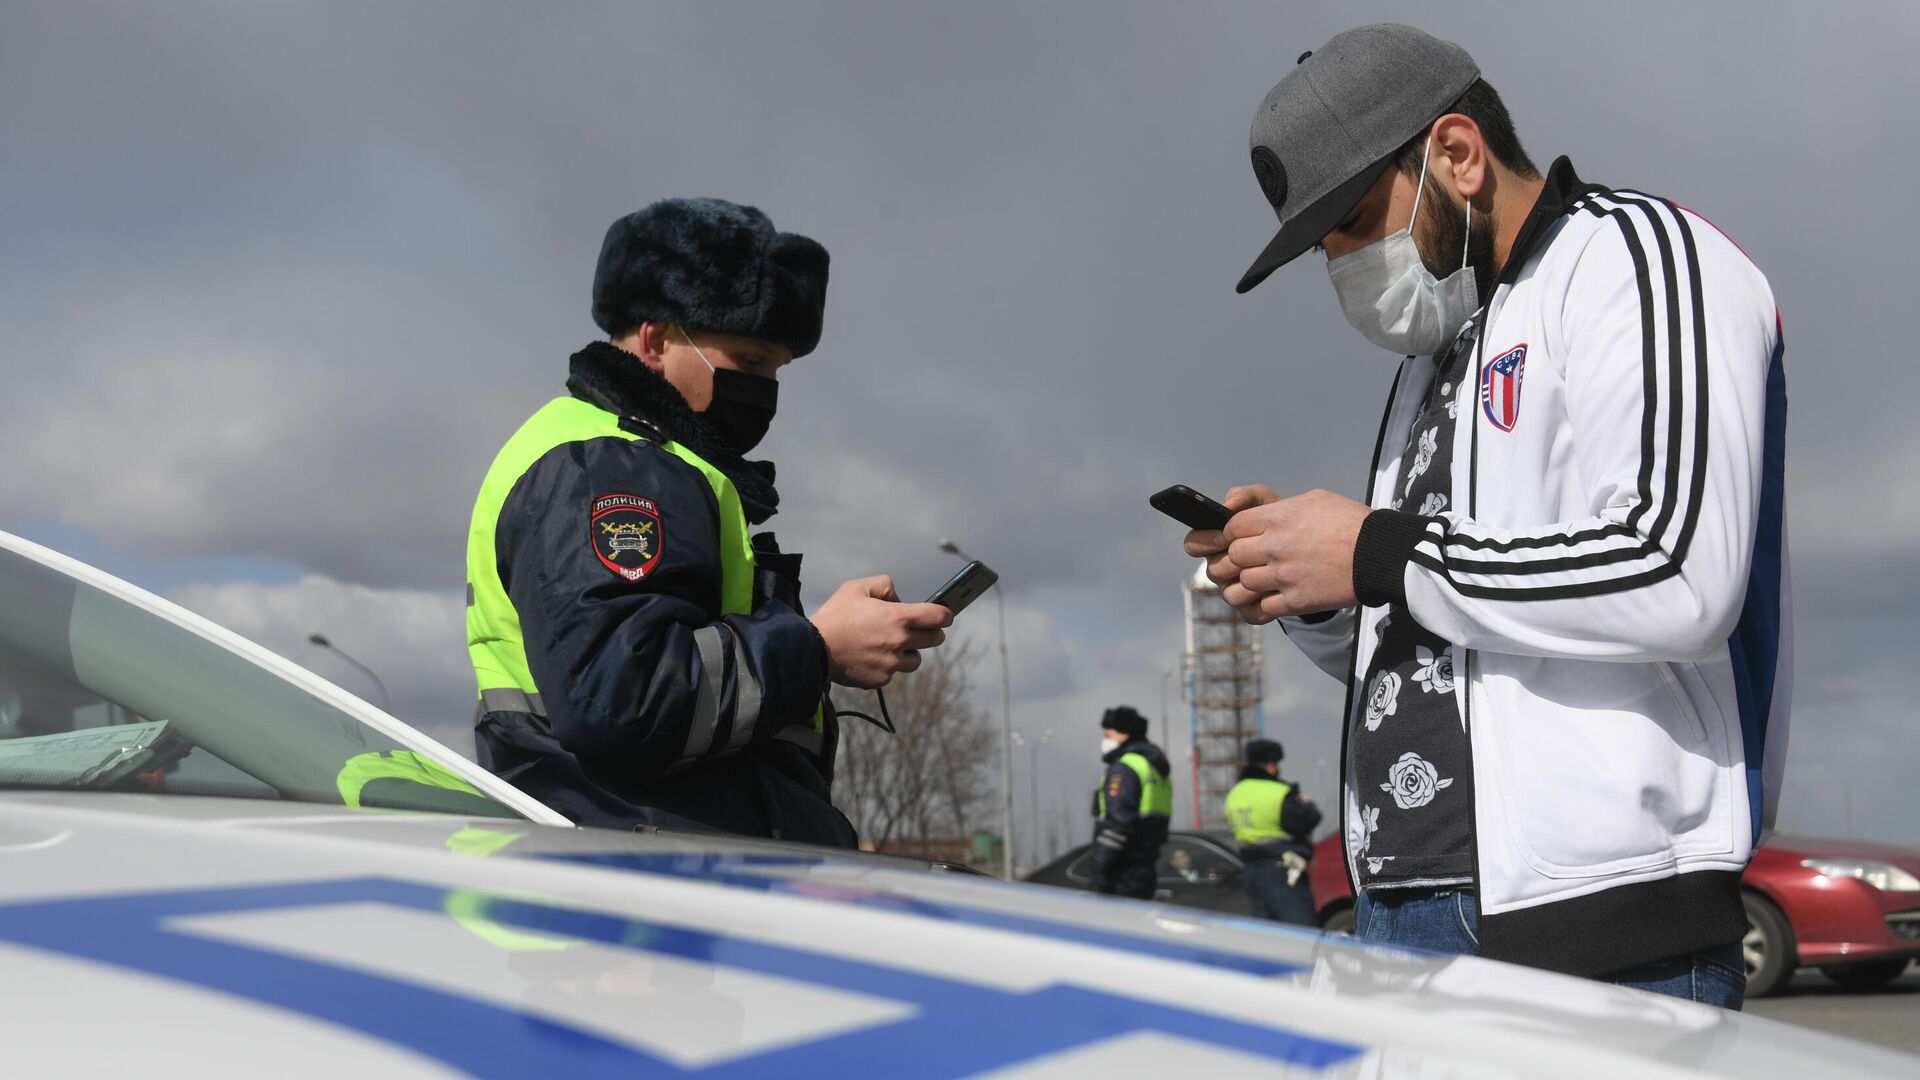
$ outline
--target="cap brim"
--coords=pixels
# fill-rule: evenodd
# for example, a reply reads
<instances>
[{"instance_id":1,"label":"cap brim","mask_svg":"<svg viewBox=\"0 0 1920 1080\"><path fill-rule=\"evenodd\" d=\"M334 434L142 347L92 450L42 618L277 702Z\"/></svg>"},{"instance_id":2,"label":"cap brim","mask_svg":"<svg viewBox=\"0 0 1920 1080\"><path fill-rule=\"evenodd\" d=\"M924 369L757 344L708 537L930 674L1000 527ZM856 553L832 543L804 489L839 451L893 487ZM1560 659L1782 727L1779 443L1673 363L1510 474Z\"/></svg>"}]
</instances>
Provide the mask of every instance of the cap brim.
<instances>
[{"instance_id":1,"label":"cap brim","mask_svg":"<svg viewBox=\"0 0 1920 1080\"><path fill-rule=\"evenodd\" d=\"M1389 154L1339 186L1283 223L1277 234L1239 281L1235 292L1244 294L1262 282L1272 273L1318 243L1341 222L1366 194L1396 156Z\"/></svg>"}]
</instances>

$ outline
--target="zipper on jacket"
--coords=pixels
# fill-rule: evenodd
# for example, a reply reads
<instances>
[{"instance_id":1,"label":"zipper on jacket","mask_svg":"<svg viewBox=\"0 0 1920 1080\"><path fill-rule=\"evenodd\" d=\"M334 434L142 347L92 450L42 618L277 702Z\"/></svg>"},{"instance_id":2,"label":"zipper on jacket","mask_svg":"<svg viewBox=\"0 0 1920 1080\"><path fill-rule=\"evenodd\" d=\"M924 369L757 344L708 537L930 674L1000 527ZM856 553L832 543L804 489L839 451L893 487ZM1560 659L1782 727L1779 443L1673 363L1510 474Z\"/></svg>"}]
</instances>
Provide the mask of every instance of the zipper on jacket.
<instances>
[{"instance_id":1,"label":"zipper on jacket","mask_svg":"<svg viewBox=\"0 0 1920 1080\"><path fill-rule=\"evenodd\" d=\"M1474 795L1467 807L1473 868L1473 889L1475 893L1478 924L1484 938L1486 927L1483 901L1485 893L1481 856L1481 835L1477 818L1477 801L1483 789L1481 774L1477 769L1472 738L1472 705L1477 684L1475 675L1477 650L1463 649L1465 674L1467 679L1462 706L1462 724L1467 746L1469 769L1472 773ZM1481 402L1484 356L1494 314L1494 305L1507 286L1498 284L1482 311L1483 321L1479 328L1475 348L1474 373L1469 433L1468 519L1477 521L1477 482L1479 431L1478 419L1482 412Z\"/></svg>"},{"instance_id":2,"label":"zipper on jacket","mask_svg":"<svg viewBox=\"0 0 1920 1080\"><path fill-rule=\"evenodd\" d=\"M1479 417L1483 411L1481 400L1485 351L1497 305L1503 302L1521 268L1540 254L1530 238L1527 247L1510 252L1508 261L1482 309L1483 318L1475 351L1472 416L1469 425L1470 442L1467 505L1469 520L1479 520L1477 501L1478 477ZM1477 800L1483 788L1477 768L1474 774L1474 799L1467 805L1473 860L1473 879L1482 941L1486 935L1485 889L1481 855L1481 835L1477 818ZM1467 681L1462 710L1463 731L1467 739L1469 769L1476 768L1472 738L1472 705L1477 684L1475 673L1476 650L1466 649L1463 666ZM1564 205L1556 218L1569 212ZM1523 231L1531 233L1531 219ZM1571 177L1571 167L1569 162L1566 169Z\"/></svg>"}]
</instances>

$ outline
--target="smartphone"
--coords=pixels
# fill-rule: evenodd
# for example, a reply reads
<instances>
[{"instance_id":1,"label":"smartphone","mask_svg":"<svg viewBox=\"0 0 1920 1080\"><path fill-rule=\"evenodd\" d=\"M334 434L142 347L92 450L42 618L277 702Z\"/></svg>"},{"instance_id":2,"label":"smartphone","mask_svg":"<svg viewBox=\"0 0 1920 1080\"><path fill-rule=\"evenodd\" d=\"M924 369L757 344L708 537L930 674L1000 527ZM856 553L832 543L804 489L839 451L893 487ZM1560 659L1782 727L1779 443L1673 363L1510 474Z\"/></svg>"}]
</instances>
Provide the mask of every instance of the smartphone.
<instances>
[{"instance_id":1,"label":"smartphone","mask_svg":"<svg viewBox=\"0 0 1920 1080\"><path fill-rule=\"evenodd\" d=\"M968 563L930 596L926 602L943 606L956 616L967 606L997 582L997 574L983 562L975 560Z\"/></svg>"},{"instance_id":2,"label":"smartphone","mask_svg":"<svg viewBox=\"0 0 1920 1080\"><path fill-rule=\"evenodd\" d=\"M1233 513L1220 503L1184 485L1177 484L1151 495L1149 502L1152 507L1193 529L1204 530L1223 530Z\"/></svg>"}]
</instances>

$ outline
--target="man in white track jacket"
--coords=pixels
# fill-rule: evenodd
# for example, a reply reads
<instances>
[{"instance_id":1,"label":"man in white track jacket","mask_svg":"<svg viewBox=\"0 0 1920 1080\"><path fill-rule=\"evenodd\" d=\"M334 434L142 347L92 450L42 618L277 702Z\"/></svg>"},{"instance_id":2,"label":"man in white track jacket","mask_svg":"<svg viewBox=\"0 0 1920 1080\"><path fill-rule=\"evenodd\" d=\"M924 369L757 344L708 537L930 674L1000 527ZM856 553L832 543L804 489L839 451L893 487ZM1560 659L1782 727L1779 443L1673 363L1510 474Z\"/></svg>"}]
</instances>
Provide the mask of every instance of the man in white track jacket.
<instances>
[{"instance_id":1,"label":"man in white track jacket","mask_svg":"<svg viewBox=\"0 0 1920 1080\"><path fill-rule=\"evenodd\" d=\"M1349 687L1343 746L1343 824L1361 937L1533 964L1738 1008L1743 994L1741 871L1771 825L1784 752L1791 681L1783 500L1785 398L1780 324L1767 281L1738 248L1704 219L1664 198L1583 183L1564 157L1541 176L1520 146L1505 108L1465 51L1405 26L1350 30L1303 59L1263 100L1252 129L1254 170L1282 228L1240 285L1242 293L1309 247L1323 247L1342 309L1367 339L1403 355L1376 446L1365 505L1322 490L1287 499L1259 486L1227 493L1235 515L1224 532L1193 532L1186 545L1249 622L1276 619L1306 654Z\"/></svg>"}]
</instances>

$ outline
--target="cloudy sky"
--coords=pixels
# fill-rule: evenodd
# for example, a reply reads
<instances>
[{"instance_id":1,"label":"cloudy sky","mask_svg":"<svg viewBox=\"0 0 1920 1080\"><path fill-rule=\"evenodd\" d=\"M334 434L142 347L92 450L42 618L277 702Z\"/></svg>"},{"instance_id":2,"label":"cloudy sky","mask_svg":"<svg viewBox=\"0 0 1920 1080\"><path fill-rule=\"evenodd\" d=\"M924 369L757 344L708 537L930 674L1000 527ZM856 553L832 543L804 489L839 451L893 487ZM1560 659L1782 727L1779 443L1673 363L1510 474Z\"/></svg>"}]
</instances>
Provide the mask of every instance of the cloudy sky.
<instances>
[{"instance_id":1,"label":"cloudy sky","mask_svg":"<svg viewBox=\"0 0 1920 1080\"><path fill-rule=\"evenodd\" d=\"M1246 163L1246 129L1256 103L1302 51L1359 22L1411 20L1472 50L1542 166L1564 152L1589 179L1663 193L1701 211L1740 242L1769 276L1785 314L1791 406L1789 499L1800 656L1785 828L1913 842L1920 801L1910 709L1920 578L1911 329L1920 146L1911 136L1920 9L1908 3L1611 3L1603 8L1501 3L936 4L8 3L0 7L0 454L0 528L55 546L188 604L359 692L358 673L303 642L317 629L382 673L398 714L465 750L472 689L460 625L464 535L474 493L491 455L524 416L560 390L567 354L594 335L587 298L595 253L608 221L660 196L715 195L755 204L833 253L824 342L784 377L781 418L763 449L782 464L782 543L805 552L814 602L845 577L887 571L909 596L930 591L956 564L936 546L947 535L1002 572L1016 729L1059 732L1040 757L1041 809L1081 831L1101 707L1126 700L1155 715L1182 645L1180 529L1146 508L1146 495L1168 483L1360 491L1393 360L1346 327L1317 259L1301 259L1246 297L1231 288L1274 227ZM1269 722L1309 789L1330 793L1340 690L1268 632ZM961 628L992 643L993 604L981 603ZM992 656L978 671L982 705L998 705Z\"/></svg>"}]
</instances>

